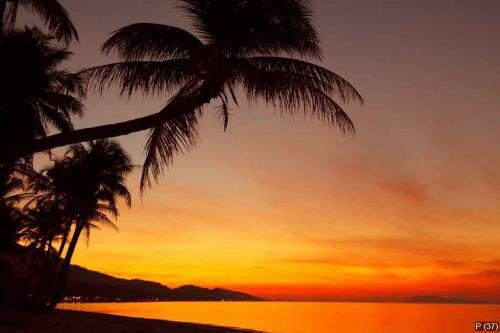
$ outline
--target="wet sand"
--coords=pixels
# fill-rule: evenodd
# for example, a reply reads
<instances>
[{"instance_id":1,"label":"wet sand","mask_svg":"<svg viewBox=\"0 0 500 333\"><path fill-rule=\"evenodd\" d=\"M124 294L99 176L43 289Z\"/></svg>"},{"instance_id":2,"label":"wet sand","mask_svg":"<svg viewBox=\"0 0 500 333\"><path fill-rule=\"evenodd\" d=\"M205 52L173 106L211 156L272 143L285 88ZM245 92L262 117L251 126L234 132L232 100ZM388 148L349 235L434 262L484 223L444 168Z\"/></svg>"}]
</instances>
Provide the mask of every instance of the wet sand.
<instances>
[{"instance_id":1,"label":"wet sand","mask_svg":"<svg viewBox=\"0 0 500 333\"><path fill-rule=\"evenodd\" d=\"M108 333L243 333L256 332L248 330L228 328L206 325L136 318L77 311L56 310L50 314L27 314L20 311L9 310L0 308L0 333L7 333Z\"/></svg>"}]
</instances>

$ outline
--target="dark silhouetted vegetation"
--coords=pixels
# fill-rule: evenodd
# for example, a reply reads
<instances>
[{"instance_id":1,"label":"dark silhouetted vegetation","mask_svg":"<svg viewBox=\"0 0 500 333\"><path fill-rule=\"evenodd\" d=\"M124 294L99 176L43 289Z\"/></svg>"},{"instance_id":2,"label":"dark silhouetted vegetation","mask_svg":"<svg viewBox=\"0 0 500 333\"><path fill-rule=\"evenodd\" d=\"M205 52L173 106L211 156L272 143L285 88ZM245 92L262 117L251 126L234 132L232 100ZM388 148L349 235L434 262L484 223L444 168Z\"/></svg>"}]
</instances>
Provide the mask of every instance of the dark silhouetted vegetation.
<instances>
[{"instance_id":1,"label":"dark silhouetted vegetation","mask_svg":"<svg viewBox=\"0 0 500 333\"><path fill-rule=\"evenodd\" d=\"M85 88L80 75L69 72L60 68L64 62L71 56L71 52L55 44L55 39L44 34L36 28L26 28L22 30L12 30L0 35L0 142L4 143L0 147L0 163L12 165L17 159L10 158L9 149L18 145L26 144L35 139L46 137L50 129L65 132L73 131L71 116L82 116L84 108L81 99L85 94ZM30 158L30 154L25 154L17 158Z\"/></svg>"},{"instance_id":2,"label":"dark silhouetted vegetation","mask_svg":"<svg viewBox=\"0 0 500 333\"><path fill-rule=\"evenodd\" d=\"M0 32L10 31L14 28L16 22L19 6L37 15L48 27L52 33L56 36L58 40L62 41L68 44L74 39L78 39L78 33L72 22L69 14L63 6L56 0L0 0Z\"/></svg>"},{"instance_id":3,"label":"dark silhouetted vegetation","mask_svg":"<svg viewBox=\"0 0 500 333\"><path fill-rule=\"evenodd\" d=\"M25 198L21 201L22 205L9 206L12 196L5 196L3 204L15 218L9 218L4 221L14 221L15 225L14 231L7 230L13 239L26 243L30 252L30 260L21 267L27 270L26 274L20 274L25 281L18 299L28 310L37 311L51 310L62 299L72 257L82 234L89 240L91 230L106 226L117 229L113 221L118 216L117 199L122 198L130 207L131 197L125 185L126 176L130 174L133 168L129 157L117 143L107 140L100 140L70 147L62 159L55 159L49 167L38 173L25 164L18 168L22 178L11 178L10 183L19 183L16 187ZM9 253L7 247L5 253Z\"/></svg>"},{"instance_id":4,"label":"dark silhouetted vegetation","mask_svg":"<svg viewBox=\"0 0 500 333\"><path fill-rule=\"evenodd\" d=\"M338 74L307 61L322 59L318 35L311 21L310 1L288 0L267 1L259 0L247 1L221 0L215 1L181 0L179 7L188 17L196 31L196 35L177 27L150 23L136 23L117 30L104 44L102 49L106 54L115 53L119 58L119 62L87 69L83 72L91 86L101 91L113 84L119 85L123 94L132 94L138 91L147 94L164 94L170 97L168 104L158 113L124 122L71 131L33 140L12 148L12 155L19 156L79 142L124 135L134 132L152 129L146 147L147 152L141 184L143 188L160 175L163 167L171 164L175 155L191 147L196 143L198 122L203 106L216 99L220 104L219 110L225 128L229 123L230 109L238 106L236 91L242 88L250 102L262 99L270 106L294 115L301 111L306 115L315 117L346 132L355 131L350 119L338 102L363 101L354 87Z\"/></svg>"},{"instance_id":5,"label":"dark silhouetted vegetation","mask_svg":"<svg viewBox=\"0 0 500 333\"><path fill-rule=\"evenodd\" d=\"M118 215L116 200L121 197L130 206L131 198L125 184L125 178L132 170L130 159L119 145L108 138L150 129L141 181L142 190L158 179L164 168L171 165L176 155L193 147L198 139L198 122L210 102L216 101L224 130L229 126L231 112L237 108L242 95L251 103L261 100L279 112L294 116L300 113L318 119L347 133L354 133L354 125L341 104L364 101L357 90L341 76L316 64L322 57L319 37L311 21L310 0L180 0L178 7L191 22L194 33L172 26L149 23L135 23L116 30L101 48L105 54L116 54L118 62L86 69L76 74L61 69L61 65L71 54L65 46L79 37L67 11L55 0L0 0L0 259L2 279L13 271L24 270L22 289L18 296L28 310L52 310L63 295L71 260L82 235L89 237L91 230L106 226L116 228L113 221ZM165 96L169 100L163 109L154 114L123 122L82 129L73 129L72 117L83 115L83 99L87 86L101 93L111 85L117 85L125 96L139 93ZM16 28L17 8L24 8L38 15L55 37L44 34L37 28ZM33 168L33 154L47 151L52 164L40 171ZM16 262L18 244L23 242L28 245L30 261L19 266ZM72 145L62 158L54 157L51 152L53 148Z\"/></svg>"}]
</instances>

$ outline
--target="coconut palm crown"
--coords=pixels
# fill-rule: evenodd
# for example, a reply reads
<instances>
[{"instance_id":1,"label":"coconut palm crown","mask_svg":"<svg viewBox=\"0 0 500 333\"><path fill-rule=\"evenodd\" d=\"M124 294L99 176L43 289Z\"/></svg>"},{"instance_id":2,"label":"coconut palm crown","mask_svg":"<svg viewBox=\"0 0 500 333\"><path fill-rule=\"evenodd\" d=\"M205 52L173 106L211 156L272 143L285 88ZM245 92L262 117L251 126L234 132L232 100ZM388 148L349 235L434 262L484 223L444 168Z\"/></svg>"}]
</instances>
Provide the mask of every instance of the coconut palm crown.
<instances>
[{"instance_id":1,"label":"coconut palm crown","mask_svg":"<svg viewBox=\"0 0 500 333\"><path fill-rule=\"evenodd\" d=\"M60 68L61 64L70 57L71 53L67 49L54 46L54 38L46 35L36 28L26 28L22 30L14 30L0 34L0 140L2 144L2 150L10 145L21 142L25 142L46 136L49 127L65 132L72 130L71 116L82 116L84 107L81 100L85 93L83 82L79 75Z\"/></svg>"},{"instance_id":2,"label":"coconut palm crown","mask_svg":"<svg viewBox=\"0 0 500 333\"><path fill-rule=\"evenodd\" d=\"M42 21L46 24L51 32L55 35L58 40L62 41L66 44L68 44L74 39L78 40L78 34L76 29L72 22L69 14L63 6L56 0L0 0L0 31L8 31L13 29L16 21L19 7L20 6L33 13L37 14Z\"/></svg>"},{"instance_id":3,"label":"coconut palm crown","mask_svg":"<svg viewBox=\"0 0 500 333\"><path fill-rule=\"evenodd\" d=\"M99 91L113 84L118 84L123 94L132 94L138 91L148 94L167 94L170 99L165 108L153 116L142 118L142 123L130 121L130 129L115 134L119 135L152 127L146 147L146 156L140 188L150 185L152 179L157 180L164 167L170 165L175 154L190 148L196 143L198 122L203 106L216 98L220 105L219 109L225 128L228 124L230 108L238 105L236 91L244 90L249 103L261 99L276 110L294 115L302 111L305 115L316 117L330 125L336 126L344 132L354 132L353 123L338 102L363 101L357 90L347 81L336 73L308 61L322 59L319 37L311 21L310 0L180 0L178 8L190 18L195 34L174 26L149 23L139 23L126 26L114 32L101 48L105 54L115 53L120 61L84 70L91 85Z\"/></svg>"},{"instance_id":4,"label":"coconut palm crown","mask_svg":"<svg viewBox=\"0 0 500 333\"><path fill-rule=\"evenodd\" d=\"M52 166L46 169L39 175L32 178L29 187L36 195L32 201L36 212L48 217L47 224L39 223L34 225L35 237L28 235L31 239L37 239L36 233L49 234L54 230L60 230L57 235L61 238L59 250L59 257L67 246L66 254L60 265L56 262L53 273L46 273L58 277L49 279L50 283L49 287L45 286L45 294L36 296L31 306L53 308L61 299L72 257L82 233L88 240L92 229L98 229L102 226L117 227L112 220L118 216L117 200L122 198L129 207L131 203L131 196L125 184L126 178L133 170L130 158L119 144L110 140L97 140L85 144L73 145L62 159L56 160ZM53 223L52 216L60 216L59 220ZM37 221L44 221L41 217ZM53 238L46 238L51 242Z\"/></svg>"}]
</instances>

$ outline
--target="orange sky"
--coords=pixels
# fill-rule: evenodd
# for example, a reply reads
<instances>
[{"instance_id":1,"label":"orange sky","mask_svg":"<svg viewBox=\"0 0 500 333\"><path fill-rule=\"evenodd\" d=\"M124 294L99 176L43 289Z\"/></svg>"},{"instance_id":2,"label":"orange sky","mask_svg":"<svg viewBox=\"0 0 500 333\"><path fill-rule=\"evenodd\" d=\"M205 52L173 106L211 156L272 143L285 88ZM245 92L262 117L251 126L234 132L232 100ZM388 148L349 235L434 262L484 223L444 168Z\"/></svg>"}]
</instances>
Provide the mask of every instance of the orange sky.
<instances>
[{"instance_id":1,"label":"orange sky","mask_svg":"<svg viewBox=\"0 0 500 333\"><path fill-rule=\"evenodd\" d=\"M469 1L445 0L420 1L327 0L314 2L315 22L322 37L325 54L323 65L347 77L364 95L367 105L347 107L357 127L357 138L345 137L313 120L278 118L263 105L251 108L244 103L234 114L226 134L215 113L209 110L202 123L200 144L195 150L179 158L158 184L141 200L136 194L132 210L122 209L118 233L108 230L93 233L88 249L82 241L73 263L116 276L155 280L171 286L193 284L234 288L266 297L284 299L347 299L428 294L500 301L500 167L499 143L500 139L500 45L498 41L500 3L495 0ZM162 0L80 1L62 0L72 14L82 37L71 66L76 69L113 60L98 54L98 47L110 32L131 22L152 21L187 27L174 10L174 1ZM88 98L86 118L77 122L79 127L121 120L157 111L166 99L120 98L113 89L101 97L92 95ZM139 164L143 161L144 132L119 139ZM137 174L128 181L135 194L139 183Z\"/></svg>"}]
</instances>

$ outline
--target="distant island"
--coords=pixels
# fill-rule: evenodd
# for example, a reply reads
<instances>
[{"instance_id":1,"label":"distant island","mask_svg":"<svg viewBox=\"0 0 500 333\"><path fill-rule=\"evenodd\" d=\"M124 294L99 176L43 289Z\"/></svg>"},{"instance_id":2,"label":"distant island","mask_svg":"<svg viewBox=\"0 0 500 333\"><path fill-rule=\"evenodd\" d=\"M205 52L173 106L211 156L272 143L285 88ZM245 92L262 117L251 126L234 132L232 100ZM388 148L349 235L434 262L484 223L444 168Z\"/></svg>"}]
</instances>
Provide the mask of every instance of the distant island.
<instances>
[{"instance_id":1,"label":"distant island","mask_svg":"<svg viewBox=\"0 0 500 333\"><path fill-rule=\"evenodd\" d=\"M263 299L245 293L218 288L209 289L191 285L182 286L177 288L170 288L159 283L155 282L135 279L131 280L118 278L98 272L89 270L78 266L71 266L64 299L65 302L122 302L167 301L263 301Z\"/></svg>"},{"instance_id":2,"label":"distant island","mask_svg":"<svg viewBox=\"0 0 500 333\"><path fill-rule=\"evenodd\" d=\"M410 298L409 302L412 303L432 303L455 304L480 304L485 302L481 302L474 300L464 298L454 297L445 297L430 295L415 295Z\"/></svg>"}]
</instances>

